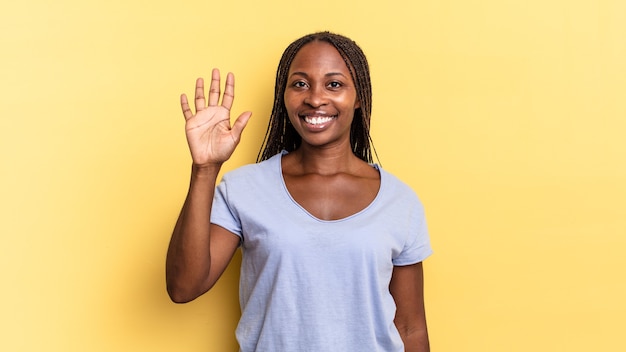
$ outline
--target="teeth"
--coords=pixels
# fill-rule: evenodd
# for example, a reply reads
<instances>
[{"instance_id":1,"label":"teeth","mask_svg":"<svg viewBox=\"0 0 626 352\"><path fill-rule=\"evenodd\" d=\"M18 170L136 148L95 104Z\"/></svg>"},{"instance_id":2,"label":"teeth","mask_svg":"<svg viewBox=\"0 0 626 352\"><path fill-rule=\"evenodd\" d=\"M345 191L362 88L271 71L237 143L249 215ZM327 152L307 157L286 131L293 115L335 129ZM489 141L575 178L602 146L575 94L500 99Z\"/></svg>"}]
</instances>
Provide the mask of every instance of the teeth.
<instances>
[{"instance_id":1,"label":"teeth","mask_svg":"<svg viewBox=\"0 0 626 352\"><path fill-rule=\"evenodd\" d=\"M306 116L305 119L306 122L310 124L317 125L326 123L332 120L334 118L332 117L326 117L310 116Z\"/></svg>"}]
</instances>

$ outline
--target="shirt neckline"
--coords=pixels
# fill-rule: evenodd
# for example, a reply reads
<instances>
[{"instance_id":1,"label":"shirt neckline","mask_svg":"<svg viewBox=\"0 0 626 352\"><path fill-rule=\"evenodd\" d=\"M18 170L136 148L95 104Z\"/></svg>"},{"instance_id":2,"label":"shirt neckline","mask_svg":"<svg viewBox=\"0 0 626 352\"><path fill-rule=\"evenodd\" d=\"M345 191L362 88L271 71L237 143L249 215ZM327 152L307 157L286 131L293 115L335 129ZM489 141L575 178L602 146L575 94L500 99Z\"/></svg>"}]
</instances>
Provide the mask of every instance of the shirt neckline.
<instances>
[{"instance_id":1,"label":"shirt neckline","mask_svg":"<svg viewBox=\"0 0 626 352\"><path fill-rule=\"evenodd\" d=\"M336 223L350 220L364 213L374 206L378 201L382 193L386 178L382 169L379 165L374 163L370 165L376 169L379 173L380 179L380 185L377 193L373 200L364 208L350 215L343 218L332 220L326 220L318 218L310 212L295 200L287 188L282 171L282 157L290 152L284 150L277 155L278 173L283 190L286 195L293 205L297 207L309 217L318 222L325 223Z\"/></svg>"}]
</instances>

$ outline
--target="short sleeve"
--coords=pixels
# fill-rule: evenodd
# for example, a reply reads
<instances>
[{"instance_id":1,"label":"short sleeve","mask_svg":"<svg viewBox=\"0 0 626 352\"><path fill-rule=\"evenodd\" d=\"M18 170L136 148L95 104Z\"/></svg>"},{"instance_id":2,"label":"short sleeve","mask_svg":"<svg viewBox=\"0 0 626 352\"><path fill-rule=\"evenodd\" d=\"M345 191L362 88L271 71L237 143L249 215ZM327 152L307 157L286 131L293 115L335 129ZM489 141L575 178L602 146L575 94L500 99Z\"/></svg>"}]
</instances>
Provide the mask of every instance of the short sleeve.
<instances>
[{"instance_id":1,"label":"short sleeve","mask_svg":"<svg viewBox=\"0 0 626 352\"><path fill-rule=\"evenodd\" d=\"M240 219L236 211L229 202L228 185L227 177L225 176L215 190L210 220L213 224L218 225L233 233L241 238L242 236L242 227Z\"/></svg>"},{"instance_id":2,"label":"short sleeve","mask_svg":"<svg viewBox=\"0 0 626 352\"><path fill-rule=\"evenodd\" d=\"M422 261L431 255L433 253L431 246L423 207L417 196L414 203L415 204L407 209L411 209L407 217L407 222L406 226L407 230L407 239L403 248L400 254L391 260L395 266L402 266L414 264Z\"/></svg>"}]
</instances>

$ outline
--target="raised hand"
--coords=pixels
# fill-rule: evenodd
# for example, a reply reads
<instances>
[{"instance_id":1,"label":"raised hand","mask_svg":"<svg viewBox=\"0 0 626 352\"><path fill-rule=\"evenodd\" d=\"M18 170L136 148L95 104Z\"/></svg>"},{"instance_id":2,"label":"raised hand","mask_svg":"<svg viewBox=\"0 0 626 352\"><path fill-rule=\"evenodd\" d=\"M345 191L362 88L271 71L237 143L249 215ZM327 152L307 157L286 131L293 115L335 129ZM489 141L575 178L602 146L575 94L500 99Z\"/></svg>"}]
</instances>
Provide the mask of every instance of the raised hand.
<instances>
[{"instance_id":1,"label":"raised hand","mask_svg":"<svg viewBox=\"0 0 626 352\"><path fill-rule=\"evenodd\" d=\"M251 116L251 112L244 112L237 118L232 126L230 122L230 111L234 98L234 77L233 73L228 73L223 96L220 103L220 71L213 68L208 97L208 106L205 102L204 83L203 78L198 78L196 82L194 103L195 109L195 114L191 111L186 94L182 94L180 98L181 106L186 122L186 136L194 164L198 166L205 166L222 163L229 159L239 142L242 132Z\"/></svg>"}]
</instances>

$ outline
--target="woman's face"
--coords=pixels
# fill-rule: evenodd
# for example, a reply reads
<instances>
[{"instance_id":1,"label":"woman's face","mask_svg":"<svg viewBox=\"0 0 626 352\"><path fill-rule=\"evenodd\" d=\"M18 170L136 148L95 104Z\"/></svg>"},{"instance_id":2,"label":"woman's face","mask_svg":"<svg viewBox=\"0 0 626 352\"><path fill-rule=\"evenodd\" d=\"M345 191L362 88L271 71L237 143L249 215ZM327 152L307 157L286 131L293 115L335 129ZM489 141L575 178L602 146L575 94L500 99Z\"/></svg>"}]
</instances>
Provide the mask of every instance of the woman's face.
<instances>
[{"instance_id":1,"label":"woman's face","mask_svg":"<svg viewBox=\"0 0 626 352\"><path fill-rule=\"evenodd\" d=\"M289 69L284 97L286 109L291 123L302 139L302 143L317 147L350 144L350 131L355 109L359 107L355 85L345 62L335 47L328 43L320 41L314 41L303 46L296 55Z\"/></svg>"}]
</instances>

